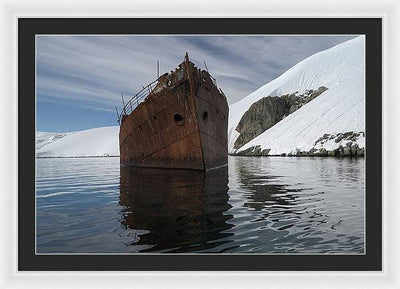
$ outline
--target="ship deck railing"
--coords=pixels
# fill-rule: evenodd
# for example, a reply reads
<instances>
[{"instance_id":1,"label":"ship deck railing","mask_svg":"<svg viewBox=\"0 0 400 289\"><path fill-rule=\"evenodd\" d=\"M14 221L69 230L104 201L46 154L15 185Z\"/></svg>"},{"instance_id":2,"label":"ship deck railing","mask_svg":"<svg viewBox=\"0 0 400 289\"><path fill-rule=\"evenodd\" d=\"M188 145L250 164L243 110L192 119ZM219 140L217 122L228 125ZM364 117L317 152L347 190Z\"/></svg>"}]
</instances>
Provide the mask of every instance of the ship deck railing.
<instances>
[{"instance_id":1,"label":"ship deck railing","mask_svg":"<svg viewBox=\"0 0 400 289\"><path fill-rule=\"evenodd\" d=\"M123 106L121 114L118 118L118 122L121 123L121 121L122 117L128 115L139 106L139 104L143 102L146 98L153 90L156 86L158 81L158 79L157 79L152 82L146 86L144 87L130 99L127 103L123 103Z\"/></svg>"},{"instance_id":2,"label":"ship deck railing","mask_svg":"<svg viewBox=\"0 0 400 289\"><path fill-rule=\"evenodd\" d=\"M156 86L158 82L159 78L158 78L146 86L145 86L137 93L125 104L123 99L122 97L123 105L123 106L121 114L118 114L118 110L117 112L118 120L117 120L120 125L123 117L129 115L132 111L138 107L140 103L144 101L146 98L153 90ZM211 79L214 85L217 86L217 82L215 78L208 73L208 70L207 73Z\"/></svg>"},{"instance_id":3,"label":"ship deck railing","mask_svg":"<svg viewBox=\"0 0 400 289\"><path fill-rule=\"evenodd\" d=\"M217 87L217 82L215 78L209 73L208 72L207 70L207 72L208 74L214 85Z\"/></svg>"}]
</instances>

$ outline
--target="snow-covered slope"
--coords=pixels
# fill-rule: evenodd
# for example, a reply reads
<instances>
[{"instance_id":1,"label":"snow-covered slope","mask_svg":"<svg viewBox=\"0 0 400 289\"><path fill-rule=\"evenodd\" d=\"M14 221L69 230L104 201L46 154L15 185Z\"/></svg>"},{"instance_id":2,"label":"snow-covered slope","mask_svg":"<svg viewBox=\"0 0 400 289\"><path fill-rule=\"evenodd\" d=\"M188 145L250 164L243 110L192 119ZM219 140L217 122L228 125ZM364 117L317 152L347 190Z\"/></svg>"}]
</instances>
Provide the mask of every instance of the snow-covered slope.
<instances>
[{"instance_id":1,"label":"snow-covered slope","mask_svg":"<svg viewBox=\"0 0 400 289\"><path fill-rule=\"evenodd\" d=\"M109 127L104 127L75 132L65 133L58 133L36 132L36 151L37 157L78 157L101 156L119 156L119 141L118 137L119 131L119 126L113 126Z\"/></svg>"},{"instance_id":2,"label":"snow-covered slope","mask_svg":"<svg viewBox=\"0 0 400 289\"><path fill-rule=\"evenodd\" d=\"M54 141L67 135L71 133L62 133L44 132L36 132L36 149L38 149L50 143L54 142Z\"/></svg>"},{"instance_id":3,"label":"snow-covered slope","mask_svg":"<svg viewBox=\"0 0 400 289\"><path fill-rule=\"evenodd\" d=\"M228 128L229 144L229 151L234 152L233 145L239 134L235 129L243 115L253 103L267 96L278 96L317 88L323 86L329 89L276 124L237 150L242 151L258 145L263 149L270 149L269 155L295 153L301 151L307 151L311 149L317 140L325 134L333 134L349 132L364 132L365 71L365 39L363 35L358 37L316 54L302 61L274 80L252 93L242 100L230 106L230 116ZM360 139L356 142L364 148L364 139Z\"/></svg>"}]
</instances>

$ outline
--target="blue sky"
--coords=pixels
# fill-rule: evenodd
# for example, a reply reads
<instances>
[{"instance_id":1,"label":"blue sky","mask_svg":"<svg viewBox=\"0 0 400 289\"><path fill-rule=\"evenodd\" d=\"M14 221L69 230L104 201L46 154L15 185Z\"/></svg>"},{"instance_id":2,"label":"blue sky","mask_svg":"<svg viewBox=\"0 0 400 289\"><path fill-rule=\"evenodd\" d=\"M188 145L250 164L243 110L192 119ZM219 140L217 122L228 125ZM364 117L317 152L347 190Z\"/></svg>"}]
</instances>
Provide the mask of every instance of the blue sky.
<instances>
[{"instance_id":1,"label":"blue sky","mask_svg":"<svg viewBox=\"0 0 400 289\"><path fill-rule=\"evenodd\" d=\"M313 54L355 37L355 36L187 36L83 36L45 36L36 37L37 73L36 83L37 111L37 131L61 132L81 130L97 127L117 125L115 107L121 108L121 93L128 99L143 86L156 79L156 61L160 60L160 74L173 70L182 60L187 51L191 60L199 67L204 68L203 60L205 60L211 74L217 79L218 85L224 92L230 104L234 103L275 78L300 61Z\"/></svg>"}]
</instances>

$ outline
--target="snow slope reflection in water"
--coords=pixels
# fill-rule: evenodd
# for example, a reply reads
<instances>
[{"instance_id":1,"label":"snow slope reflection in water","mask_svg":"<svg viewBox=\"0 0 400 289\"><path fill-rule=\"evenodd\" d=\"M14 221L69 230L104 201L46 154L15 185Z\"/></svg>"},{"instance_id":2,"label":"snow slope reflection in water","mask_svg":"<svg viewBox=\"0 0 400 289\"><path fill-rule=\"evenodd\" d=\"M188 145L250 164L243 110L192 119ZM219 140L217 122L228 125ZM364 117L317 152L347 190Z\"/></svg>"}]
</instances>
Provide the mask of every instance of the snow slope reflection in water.
<instances>
[{"instance_id":1,"label":"snow slope reflection in water","mask_svg":"<svg viewBox=\"0 0 400 289\"><path fill-rule=\"evenodd\" d=\"M250 157L229 157L229 169L213 171L204 175L199 172L189 171L119 168L119 158L37 159L37 253L135 253L139 252L200 253L337 253L343 254L364 253L364 159L306 158L274 157L263 158Z\"/></svg>"}]
</instances>

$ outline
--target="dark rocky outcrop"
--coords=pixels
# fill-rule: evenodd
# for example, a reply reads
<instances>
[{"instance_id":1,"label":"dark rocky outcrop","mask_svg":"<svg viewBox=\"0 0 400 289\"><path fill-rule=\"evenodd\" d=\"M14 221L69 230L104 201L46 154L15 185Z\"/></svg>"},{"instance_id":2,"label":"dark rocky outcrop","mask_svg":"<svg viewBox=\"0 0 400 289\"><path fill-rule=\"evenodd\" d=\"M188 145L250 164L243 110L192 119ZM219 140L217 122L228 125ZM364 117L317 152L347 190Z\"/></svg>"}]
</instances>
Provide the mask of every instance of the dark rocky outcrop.
<instances>
[{"instance_id":1,"label":"dark rocky outcrop","mask_svg":"<svg viewBox=\"0 0 400 289\"><path fill-rule=\"evenodd\" d=\"M317 146L324 146L325 143L329 141L333 141L336 143L345 142L345 145L340 144L337 149L331 151L327 151L323 148L321 148L317 151L325 150L322 155L334 156L339 157L346 156L355 157L360 156L364 156L364 148L358 147L357 140L361 137L365 137L365 132L357 132L349 131L349 132L333 134L325 134L321 137L314 143L314 147Z\"/></svg>"},{"instance_id":2,"label":"dark rocky outcrop","mask_svg":"<svg viewBox=\"0 0 400 289\"><path fill-rule=\"evenodd\" d=\"M283 98L279 97L273 97L269 96L261 99L253 104L245 113L242 117L236 129L240 134L236 140L234 144L234 149L238 149L251 140L280 121L283 117L289 113L289 108L286 102Z\"/></svg>"},{"instance_id":3,"label":"dark rocky outcrop","mask_svg":"<svg viewBox=\"0 0 400 289\"><path fill-rule=\"evenodd\" d=\"M325 134L318 139L314 144L313 148L308 151L297 151L293 153L284 154L280 154L280 156L312 156L335 157L363 157L365 153L365 149L357 144L357 139L365 137L365 132L355 132L349 131L349 132L333 134ZM246 156L265 156L269 155L270 149L266 149L262 150L260 145L256 145L249 148L245 150L237 152L233 155ZM333 142L338 143L342 142L336 149L330 150L327 149L323 146L328 142Z\"/></svg>"},{"instance_id":4,"label":"dark rocky outcrop","mask_svg":"<svg viewBox=\"0 0 400 289\"><path fill-rule=\"evenodd\" d=\"M254 138L273 126L285 117L295 111L327 90L327 88L322 86L315 90L308 90L304 93L300 94L297 92L280 96L267 96L252 104L242 117L236 129L240 134L234 144L234 149L238 149Z\"/></svg>"},{"instance_id":5,"label":"dark rocky outcrop","mask_svg":"<svg viewBox=\"0 0 400 289\"><path fill-rule=\"evenodd\" d=\"M346 140L354 142L360 137L365 137L365 133L363 132L358 132L349 131L349 132L333 134L325 134L317 140L314 144L314 146L318 145L318 144L322 145L328 141L330 140L334 140L336 144L343 140Z\"/></svg>"},{"instance_id":6,"label":"dark rocky outcrop","mask_svg":"<svg viewBox=\"0 0 400 289\"><path fill-rule=\"evenodd\" d=\"M357 139L365 137L365 132L358 132L350 131L345 133L327 134L327 133L322 136L315 142L313 147L308 151L297 151L293 153L286 154L284 153L278 156L292 156L301 157L305 156L328 157L363 157L365 153L365 149L357 144ZM260 145L256 145L242 151L240 151L232 155L243 156L265 156L269 155L270 149L266 149L262 150ZM346 144L344 145L340 144L336 149L332 150L328 150L323 147L328 141L337 143L341 142Z\"/></svg>"},{"instance_id":7,"label":"dark rocky outcrop","mask_svg":"<svg viewBox=\"0 0 400 289\"><path fill-rule=\"evenodd\" d=\"M258 146L253 146L243 151L238 152L235 154L233 155L244 156L267 156L269 153L270 149L266 149L262 150L260 145L256 145Z\"/></svg>"}]
</instances>

